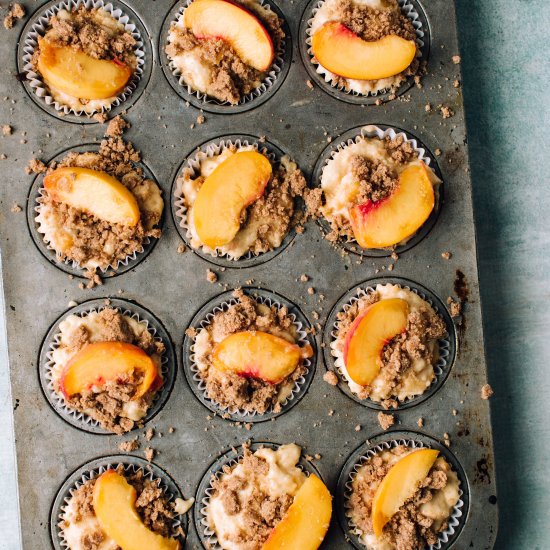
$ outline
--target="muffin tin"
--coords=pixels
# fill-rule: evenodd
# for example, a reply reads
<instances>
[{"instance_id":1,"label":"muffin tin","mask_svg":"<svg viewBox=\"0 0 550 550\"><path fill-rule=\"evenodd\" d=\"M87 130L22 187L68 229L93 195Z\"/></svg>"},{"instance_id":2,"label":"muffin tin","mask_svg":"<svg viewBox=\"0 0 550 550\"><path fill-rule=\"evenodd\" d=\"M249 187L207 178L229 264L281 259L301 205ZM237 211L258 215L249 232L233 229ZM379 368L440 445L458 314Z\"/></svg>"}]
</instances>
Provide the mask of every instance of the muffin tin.
<instances>
[{"instance_id":1,"label":"muffin tin","mask_svg":"<svg viewBox=\"0 0 550 550\"><path fill-rule=\"evenodd\" d=\"M152 68L150 78L140 79L141 97L134 93L114 111L125 109L132 126L124 136L135 144L164 192L165 212L163 235L148 255L116 277L104 278L104 285L90 290L78 289L78 272L65 273L33 246L32 229L23 212L9 212L13 205L33 208L32 177L24 176L24 168L32 157L50 160L68 149L101 141L105 127L71 114L61 118L37 105L17 62L17 50L25 34L26 21L4 33L0 51L7 61L0 70L0 93L3 123L13 125L14 135L0 138L5 181L0 191L3 210L0 226L17 453L23 548L41 550L52 546L49 525L51 507L67 475L85 463L117 453L119 442L134 438L136 431L123 437L92 435L67 424L50 406L42 391L38 374L40 348L53 320L65 313L71 300L79 302L110 297L133 301L154 314L175 344L178 366L182 371L185 360L184 333L197 312L222 292L245 285L281 295L297 306L315 329L319 352L309 390L297 404L273 421L245 425L217 417L196 398L183 372L179 372L172 391L161 411L148 424L164 435L143 443L130 462L149 445L159 452L153 461L174 479L185 497L196 496L202 477L219 456L248 440L300 444L308 455L322 455L313 462L335 496L340 473L353 451L380 432L376 411L361 405L323 381L322 337L329 313L345 292L382 276L390 275L430 290L444 308L448 296L467 298L463 318L453 319L458 342L456 357L443 384L426 398L397 413L398 424L383 436L401 437L402 430L442 442L445 433L450 437L452 453L463 469L469 500L463 526L453 548L491 548L496 537L497 511L489 405L479 397L486 376L465 126L461 90L452 85L460 76L460 67L451 61L458 52L453 4L443 0L420 4L428 37L429 61L422 88L401 89L399 99L380 105L352 102L319 86L304 63L302 33L310 8L301 2L279 4L290 30L288 72L276 93L266 93L263 102L250 102L247 112L228 108L212 114L207 107L181 98L166 77L166 60L159 50L164 20L178 7L170 0L134 0L130 6L119 0L142 24L149 49L144 65ZM345 139L347 131L368 125L396 128L418 138L438 164L445 187L445 196L433 228L395 261L388 257L368 257L329 245L316 222L309 222L284 250L260 264L242 268L222 266L189 251L177 253L182 240L170 215L171 186L188 154L202 144L228 134L263 137L293 158L315 186L314 171L326 148ZM337 521L336 498L333 523L322 548L342 549L351 547ZM202 546L196 527L189 521L188 549ZM454 110L453 118L443 119L437 108L442 104ZM220 283L207 283L207 268L216 271ZM49 2L37 2L26 9L42 11ZM453 253L450 261L440 257L445 250ZM304 272L311 278L307 283L298 280ZM417 419L424 418L424 428L418 428ZM205 124L197 124L198 116L205 116Z\"/></svg>"}]
</instances>

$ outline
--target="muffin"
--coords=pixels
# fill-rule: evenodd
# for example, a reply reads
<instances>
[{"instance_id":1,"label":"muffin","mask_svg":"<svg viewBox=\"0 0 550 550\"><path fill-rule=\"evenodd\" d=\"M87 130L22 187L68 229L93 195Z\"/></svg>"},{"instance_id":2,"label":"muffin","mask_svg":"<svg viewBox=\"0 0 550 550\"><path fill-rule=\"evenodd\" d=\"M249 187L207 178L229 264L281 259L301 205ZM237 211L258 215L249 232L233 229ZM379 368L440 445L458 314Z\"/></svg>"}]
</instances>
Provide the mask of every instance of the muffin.
<instances>
[{"instance_id":1,"label":"muffin","mask_svg":"<svg viewBox=\"0 0 550 550\"><path fill-rule=\"evenodd\" d=\"M161 220L164 204L159 186L145 175L142 168L137 165L140 160L140 155L129 142L125 142L118 134L102 141L98 151L81 153L71 152L59 162L50 164L44 177L43 186L36 210L38 214L35 219L38 232L42 234L46 244L56 252L58 260L71 263L85 270L85 275L99 284L98 269L104 272L109 268L117 269L118 264L143 251L144 246L152 239L160 237L159 224Z\"/></svg>"},{"instance_id":2,"label":"muffin","mask_svg":"<svg viewBox=\"0 0 550 550\"><path fill-rule=\"evenodd\" d=\"M59 324L57 343L50 355L51 380L55 391L69 409L75 410L96 421L105 429L116 434L121 434L140 426L163 383L161 368L165 345L153 336L146 323L109 306L99 311L92 311L82 316L70 315Z\"/></svg>"},{"instance_id":3,"label":"muffin","mask_svg":"<svg viewBox=\"0 0 550 550\"><path fill-rule=\"evenodd\" d=\"M348 520L363 544L370 550L423 550L437 543L442 533L449 529L449 521L460 498L460 486L458 476L446 459L433 449L414 449L401 444L378 452L365 460L357 470L351 485L351 493L346 504Z\"/></svg>"},{"instance_id":4,"label":"muffin","mask_svg":"<svg viewBox=\"0 0 550 550\"><path fill-rule=\"evenodd\" d=\"M275 449L264 447L252 452L246 446L238 462L224 466L222 475L212 477L209 493L203 512L211 542L216 541L223 550L274 550L285 547L316 550L320 545L328 528L332 511L331 496L324 484L315 474L306 475L298 466L301 450L296 444L287 444Z\"/></svg>"},{"instance_id":5,"label":"muffin","mask_svg":"<svg viewBox=\"0 0 550 550\"><path fill-rule=\"evenodd\" d=\"M180 541L185 535L181 526L177 526L176 517L185 514L192 504L193 500L185 501L180 498L172 499L162 487L160 478L155 478L141 469L134 471L129 467L119 466L115 469L110 469L88 480L73 491L63 507L59 525L60 535L69 550L95 549L100 550L117 550L121 548L136 548L137 541L141 547L151 549L158 548L178 550L182 547Z\"/></svg>"},{"instance_id":6,"label":"muffin","mask_svg":"<svg viewBox=\"0 0 550 550\"><path fill-rule=\"evenodd\" d=\"M236 105L263 85L283 47L285 36L280 18L259 0L194 0L184 10L169 31L166 53L169 59L171 68L180 78L180 83L196 93L205 95L223 104Z\"/></svg>"},{"instance_id":7,"label":"muffin","mask_svg":"<svg viewBox=\"0 0 550 550\"><path fill-rule=\"evenodd\" d=\"M334 340L331 344L331 353L335 359L335 365L352 392L361 399L369 399L387 408L393 408L410 399L423 394L436 378L435 366L439 357L439 340L448 335L444 320L426 301L413 291L391 284L378 284L373 292L364 294L338 314Z\"/></svg>"},{"instance_id":8,"label":"muffin","mask_svg":"<svg viewBox=\"0 0 550 550\"><path fill-rule=\"evenodd\" d=\"M210 151L199 153L195 159L190 160L177 181L176 195L179 200L181 224L186 229L188 242L191 247L214 257L223 255L234 261L247 256L256 256L280 247L292 227L302 221L302 214L297 207L297 201L307 193L305 178L301 170L286 155L277 161L264 150L249 144L222 144L218 147L212 147Z\"/></svg>"},{"instance_id":9,"label":"muffin","mask_svg":"<svg viewBox=\"0 0 550 550\"><path fill-rule=\"evenodd\" d=\"M417 74L420 54L416 42L416 32L412 22L402 11L397 0L325 0L315 12L310 24L310 28L312 63L317 64L317 71L325 76L332 84L346 91L366 95L384 91L396 90L407 77Z\"/></svg>"},{"instance_id":10,"label":"muffin","mask_svg":"<svg viewBox=\"0 0 550 550\"><path fill-rule=\"evenodd\" d=\"M388 249L406 244L426 222L437 204L439 179L431 168L419 158L419 153L403 134L398 134L393 137L387 134L385 138L361 136L339 148L331 157L323 168L318 193L317 211L331 226L326 236L329 241L356 242L362 249Z\"/></svg>"},{"instance_id":11,"label":"muffin","mask_svg":"<svg viewBox=\"0 0 550 550\"><path fill-rule=\"evenodd\" d=\"M49 18L47 30L44 35L40 37L31 62L34 70L42 79L47 93L60 105L68 107L78 113L94 114L109 110L111 106L122 93L135 75L138 64L136 53L137 46L135 38L126 30L124 25L102 8L89 8L81 4L71 10L61 9Z\"/></svg>"},{"instance_id":12,"label":"muffin","mask_svg":"<svg viewBox=\"0 0 550 550\"><path fill-rule=\"evenodd\" d=\"M226 410L262 414L269 411L278 412L291 396L304 375L308 372L309 360L314 353L310 343L300 344L305 335L300 332L294 317L285 306L268 305L246 294L240 289L234 292L236 303L215 311L199 329L191 328L185 332L192 339L191 358L194 364L192 370L201 382L207 398Z\"/></svg>"}]
</instances>

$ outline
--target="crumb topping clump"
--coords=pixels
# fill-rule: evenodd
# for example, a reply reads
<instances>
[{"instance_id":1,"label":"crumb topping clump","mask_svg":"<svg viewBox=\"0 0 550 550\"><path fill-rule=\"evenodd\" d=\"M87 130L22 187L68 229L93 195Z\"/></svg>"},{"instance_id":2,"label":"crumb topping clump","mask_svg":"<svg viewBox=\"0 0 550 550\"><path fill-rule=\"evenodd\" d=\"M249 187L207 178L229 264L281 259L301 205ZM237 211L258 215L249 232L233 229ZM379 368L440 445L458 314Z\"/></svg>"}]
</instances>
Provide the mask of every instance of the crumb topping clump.
<instances>
[{"instance_id":1,"label":"crumb topping clump","mask_svg":"<svg viewBox=\"0 0 550 550\"><path fill-rule=\"evenodd\" d=\"M195 361L199 368L198 373L205 383L207 396L223 408L234 409L263 414L271 409L275 412L280 411L281 405L289 395L297 380L308 371L301 361L296 369L281 382L272 384L257 378L243 376L227 371L221 372L212 366L212 354L216 345L230 335L242 331L263 331L285 339L294 343L298 339L293 320L286 307L268 306L260 303L252 297L247 295L241 290L235 290L234 295L239 301L225 311L217 312L210 323L204 328L199 329L194 336L194 345Z\"/></svg>"},{"instance_id":2,"label":"crumb topping clump","mask_svg":"<svg viewBox=\"0 0 550 550\"><path fill-rule=\"evenodd\" d=\"M82 412L100 423L103 428L117 434L121 434L132 430L138 421L129 417L128 407L146 412L152 403L160 384L155 384L140 398L134 399L135 392L142 380L140 375L133 373L108 382L98 390L94 389L77 394L65 400L67 406ZM133 344L140 348L150 356L160 357L165 349L164 344L156 340L148 329L135 331L125 316L114 308L106 307L97 314L93 327L93 331L84 323L78 325L76 329L69 333L69 337L64 341L64 347L71 358L88 344L94 342L121 342ZM57 392L61 392L59 378L53 383Z\"/></svg>"},{"instance_id":3,"label":"crumb topping clump","mask_svg":"<svg viewBox=\"0 0 550 550\"><path fill-rule=\"evenodd\" d=\"M377 488L391 468L399 459L412 451L402 445L390 450L375 454L362 465L352 483L352 491L348 503L352 522L361 532L363 541L370 547L382 543L385 548L399 550L421 550L438 542L440 534L448 528L448 521L453 509L459 499L459 484L457 476L447 461L442 457L437 458L431 469L414 494L403 505L385 526L381 538L375 538L371 517L373 501Z\"/></svg>"},{"instance_id":4,"label":"crumb topping clump","mask_svg":"<svg viewBox=\"0 0 550 550\"><path fill-rule=\"evenodd\" d=\"M241 99L259 87L267 75L267 71L262 72L249 65L241 59L234 48L225 39L213 37L198 37L180 21L170 31L166 52L176 67L182 71L182 76L191 87L205 93L221 102L234 105L239 103ZM265 27L272 40L275 52L280 53L285 36L282 26L282 22L275 13L267 10L254 0L235 0L234 3L253 13ZM206 82L190 68L191 60L198 64L208 75Z\"/></svg>"},{"instance_id":5,"label":"crumb topping clump","mask_svg":"<svg viewBox=\"0 0 550 550\"><path fill-rule=\"evenodd\" d=\"M114 177L131 191L137 202L140 212L140 221L134 226L106 222L92 214L55 200L44 190L40 202L39 214L37 218L39 225L39 232L44 233L45 239L55 250L60 259L74 261L80 266L87 269L87 276L93 279L98 268L103 270L141 251L147 239L160 237L161 231L158 227L162 216L163 202L160 189L154 180L147 179L142 169L135 164L140 161L140 155L131 144L118 135L102 140L99 152L69 153L61 162L49 164L47 174L60 167L78 167L102 171Z\"/></svg>"}]
</instances>

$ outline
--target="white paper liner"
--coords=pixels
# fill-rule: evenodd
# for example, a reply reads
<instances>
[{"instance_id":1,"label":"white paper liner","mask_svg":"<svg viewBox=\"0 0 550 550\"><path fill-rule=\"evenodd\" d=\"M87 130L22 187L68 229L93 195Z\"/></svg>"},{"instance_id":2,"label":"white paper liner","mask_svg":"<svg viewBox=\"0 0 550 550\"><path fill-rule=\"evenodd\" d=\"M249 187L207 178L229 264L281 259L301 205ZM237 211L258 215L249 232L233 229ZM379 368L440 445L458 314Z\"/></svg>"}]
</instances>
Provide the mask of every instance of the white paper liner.
<instances>
[{"instance_id":1,"label":"white paper liner","mask_svg":"<svg viewBox=\"0 0 550 550\"><path fill-rule=\"evenodd\" d=\"M217 538L217 534L210 527L208 521L208 515L207 511L213 491L211 480L209 486L205 491L206 496L201 499L200 504L200 515L201 513L200 525L203 529L203 531L209 550L223 550ZM223 466L227 466L232 469L242 460L243 456L242 450L240 450L239 455L223 464ZM225 473L221 466L215 471L209 472L211 478L215 478L218 480ZM308 476L312 473L304 469L300 463L302 460L301 458L296 467L303 471ZM281 445L265 445L271 448L279 448Z\"/></svg>"},{"instance_id":2,"label":"white paper liner","mask_svg":"<svg viewBox=\"0 0 550 550\"><path fill-rule=\"evenodd\" d=\"M75 422L79 422L85 427L101 428L101 424L96 420L84 413L78 410L68 406L62 394L55 390L52 372L54 365L52 354L61 345L61 332L58 331L53 340L49 345L49 350L46 355L48 361L44 364L45 374L45 379L47 384L45 389L50 393L50 397L65 414L73 418ZM156 342L164 342L157 334L157 330L146 319L142 319L137 313L127 309L122 309L112 305L106 305L101 308L92 308L82 313L74 313L79 317L86 317L91 313L98 313L104 309L109 308L115 309L121 314L129 317L146 326ZM160 397L161 393L165 390L166 382L169 372L168 358L166 353L161 353L161 373L162 377L165 382L161 388L156 392L152 402L148 409L147 413L141 421L146 422L151 410ZM106 432L111 433L107 429Z\"/></svg>"},{"instance_id":3,"label":"white paper liner","mask_svg":"<svg viewBox=\"0 0 550 550\"><path fill-rule=\"evenodd\" d=\"M122 10L114 7L112 3L101 0L64 0L48 8L35 23L24 38L23 54L23 69L26 74L29 86L35 94L45 102L47 106L51 106L62 115L73 114L77 116L92 116L98 113L108 112L123 103L135 90L144 72L145 54L143 40L136 26ZM87 111L84 109L78 110L55 100L49 93L47 87L44 83L42 77L33 67L31 61L34 53L38 46L38 38L44 36L48 29L50 18L63 9L70 11L83 4L87 9L102 8L123 26L133 37L136 41L134 52L136 57L137 65L131 79L125 88L109 106L104 107L100 110Z\"/></svg>"},{"instance_id":4,"label":"white paper liner","mask_svg":"<svg viewBox=\"0 0 550 550\"><path fill-rule=\"evenodd\" d=\"M312 49L312 40L311 25L315 15L326 0L320 0L311 11L311 18L307 21L306 36L307 52L309 56L310 63L315 64L315 71L324 82L331 87L343 93L361 97L365 97L382 95L390 92L392 88L384 88L363 93L357 92L337 83L338 75L331 72L314 59L314 55ZM420 20L420 16L413 5L407 0L397 0L401 9L411 22L415 28L417 49L416 58L419 59L422 57L422 49L424 46L424 38L425 34ZM396 88L400 88L405 78L397 84Z\"/></svg>"},{"instance_id":5,"label":"white paper liner","mask_svg":"<svg viewBox=\"0 0 550 550\"><path fill-rule=\"evenodd\" d=\"M448 334L443 338L438 340L438 358L436 362L433 366L434 374L434 378L428 387L424 390L422 394L411 396L399 402L399 406L419 398L433 387L439 383L440 377L446 373L450 367L449 363L450 353L450 335ZM334 359L334 366L341 381L348 385L353 394L357 396L353 391L344 373L345 365L344 367L343 356L336 351L336 343L338 335L338 320L333 325L330 335L332 339L330 346L330 352ZM341 310L345 312L362 298L367 296L375 292L375 286L367 286L366 288L356 288L356 295L352 297L346 302ZM433 308L436 313L441 315L433 301L416 288L392 283L386 284L393 284L401 289L408 290L418 295ZM370 401L377 404L382 403L368 397L363 401Z\"/></svg>"},{"instance_id":6,"label":"white paper liner","mask_svg":"<svg viewBox=\"0 0 550 550\"><path fill-rule=\"evenodd\" d=\"M275 57L272 64L260 86L248 94L242 96L238 103L234 104L227 102L222 102L207 94L192 88L185 80L180 71L171 58L167 56L169 67L173 75L177 78L180 85L185 89L188 94L196 97L204 103L212 103L229 107L234 107L248 103L256 99L269 90L283 71L284 59L283 59L287 45L287 36L282 41L279 51L275 52ZM170 23L170 30L175 26L186 9L195 0L186 0L185 4L181 6L177 13L177 17ZM272 11L269 3L265 0L258 0L258 2L265 10ZM168 45L164 43L163 47Z\"/></svg>"},{"instance_id":7,"label":"white paper liner","mask_svg":"<svg viewBox=\"0 0 550 550\"><path fill-rule=\"evenodd\" d=\"M126 464L121 462L115 463L106 463L84 474L80 478L69 491L69 496L64 498L64 505L60 507L59 511L57 527L58 529L57 533L60 541L60 546L65 549L71 550L66 541L61 525L63 521L63 517L70 499L77 490L88 481L97 477L106 471L112 469L116 470L121 465L124 469L124 473L129 475L137 473L140 471L144 474L144 477L154 481L157 479L161 480L159 486L168 497L168 502L173 502L177 496L168 492L168 488L161 477L156 477L153 472L143 468L135 464ZM173 524L173 531L176 531L179 527L183 527L182 516L176 515Z\"/></svg>"},{"instance_id":8,"label":"white paper liner","mask_svg":"<svg viewBox=\"0 0 550 550\"><path fill-rule=\"evenodd\" d=\"M252 418L258 416L263 416L255 411L247 411L234 407L224 407L209 397L208 398L206 383L200 375L200 370L195 360L195 356L194 352L195 344L193 343L190 348L191 353L190 357L192 378L198 388L203 394L206 400L225 412L242 415L244 422L248 418ZM206 315L199 325L201 329L205 328L210 325L215 315L220 312L225 312L232 306L238 304L238 299L233 298L214 307L212 311ZM293 313L288 313L296 330L298 339L296 343L302 347L308 343L307 334L302 324ZM290 393L284 401L279 404L284 407L291 401L301 392L306 380L305 376L302 376L296 380ZM284 308L284 305L271 298L260 296L252 297L259 303L270 307L274 306L278 309ZM312 367L312 360L309 358L302 360L302 364L309 372ZM273 413L273 407L270 407L264 414Z\"/></svg>"},{"instance_id":9,"label":"white paper liner","mask_svg":"<svg viewBox=\"0 0 550 550\"><path fill-rule=\"evenodd\" d=\"M359 470L365 463L368 460L380 452L394 448L402 445L412 449L430 448L420 441L405 439L398 439L381 443L372 449L368 450L365 455L361 456L357 461L345 485L345 491L344 496L345 500L346 516L348 520L348 527L349 531L360 539L364 534L359 528L352 523L349 501L353 490L352 484ZM428 546L426 550L440 550L444 544L448 542L450 537L452 537L460 523L463 513L464 502L461 498L464 492L460 487L460 476L459 479L459 499L452 512L448 520L448 528L437 536L440 536L437 544ZM439 454L446 459L444 453Z\"/></svg>"},{"instance_id":10,"label":"white paper liner","mask_svg":"<svg viewBox=\"0 0 550 550\"><path fill-rule=\"evenodd\" d=\"M429 167L431 163L431 157L427 154L426 149L420 146L416 139L409 137L404 131L398 132L393 128L388 128L384 130L376 125L366 125L360 129L359 133L355 138L351 138L344 142L341 142L334 147L329 157L325 162L321 170L321 179L327 165L333 160L335 155L347 147L359 142L364 138L376 138L382 141L388 136L392 141L397 137L402 137L404 141L411 144L414 150L418 155L418 160L422 161L425 165ZM420 226L416 232L394 246L397 247L406 245L412 239L416 236L423 226ZM434 185L435 202L434 209L436 208L439 200L439 185ZM355 238L347 237L344 242L347 244L357 244ZM392 247L378 249L363 249L357 245L362 250L390 250ZM345 239L341 235L340 239ZM321 186L321 180L318 185Z\"/></svg>"},{"instance_id":11,"label":"white paper liner","mask_svg":"<svg viewBox=\"0 0 550 550\"><path fill-rule=\"evenodd\" d=\"M238 139L234 141L227 139L223 139L216 143L211 143L207 146L205 151L201 150L193 157L188 159L185 166L181 171L177 178L174 194L176 198L174 202L179 225L185 232L188 246L195 250L199 250L215 258L220 258L236 262L260 257L272 250L256 254L252 250L239 257L232 257L226 253L211 249L202 243L199 248L195 249L191 244L193 237L192 232L187 222L187 212L188 208L183 195L181 179L183 176L184 172L188 171L193 179L200 175L200 164L204 159L219 155L227 148L252 147L266 156L273 165L277 160L275 154L263 149L264 144L258 141L251 141L247 139ZM280 246L284 246L282 242Z\"/></svg>"}]
</instances>

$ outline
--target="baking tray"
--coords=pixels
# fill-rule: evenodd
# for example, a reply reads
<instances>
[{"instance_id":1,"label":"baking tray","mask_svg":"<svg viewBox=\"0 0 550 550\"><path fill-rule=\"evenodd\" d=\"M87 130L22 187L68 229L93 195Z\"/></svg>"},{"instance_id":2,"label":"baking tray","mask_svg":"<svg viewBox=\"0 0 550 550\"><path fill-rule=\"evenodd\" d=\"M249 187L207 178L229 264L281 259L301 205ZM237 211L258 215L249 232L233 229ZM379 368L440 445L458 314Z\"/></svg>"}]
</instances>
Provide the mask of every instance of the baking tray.
<instances>
[{"instance_id":1,"label":"baking tray","mask_svg":"<svg viewBox=\"0 0 550 550\"><path fill-rule=\"evenodd\" d=\"M433 0L423 6L430 35L428 75L423 78L423 89L412 87L399 99L379 106L342 101L315 83L312 91L305 82L313 79L302 61L300 25L306 2L279 2L292 34L289 71L277 91L257 107L235 114L203 113L180 97L164 74L158 46L164 19L175 4L169 0L127 2L142 22L153 61L150 79L127 113L132 127L125 135L142 152L144 161L163 189L166 206L164 234L148 256L124 274L105 279L103 287L80 291L76 282L42 255L33 243L24 211L34 178L23 171L34 155L48 161L67 148L100 141L105 126L57 119L34 103L18 76L17 45L25 20L10 31L1 30L0 102L3 124L12 124L14 135L0 138L3 174L0 224L10 364L14 410L23 548L42 550L51 547L49 525L51 504L64 480L81 465L102 456L117 454L120 437L90 434L68 425L52 410L39 387L38 361L41 344L51 325L69 308L69 303L112 296L135 302L153 313L167 329L177 349L178 370L174 388L164 408L149 425L165 435L149 443L158 451L155 462L172 476L186 497L193 496L204 473L220 454L248 439L281 443L296 441L309 455L321 454L315 464L333 492L348 455L380 431L376 410L363 406L323 381L322 330L317 333L319 351L315 376L304 399L274 421L257 423L248 430L211 414L192 392L183 373L182 350L185 329L200 307L223 291L253 279L253 285L279 293L296 304L312 323L323 325L333 306L347 290L369 279L389 275L425 286L445 303L447 296L469 292L463 322L455 327L458 337L457 356L445 382L429 399L399 412L397 430L417 431L440 440L448 433L452 450L466 473L470 502L464 526L454 548L491 548L496 537L497 509L489 404L479 397L486 375L465 125L461 90L452 85L460 76L460 67L450 60L458 51L454 5L447 0ZM331 247L314 221L279 254L265 263L244 269L225 268L217 285L206 282L206 269L219 269L192 252L177 254L180 237L170 216L171 186L185 155L201 144L222 134L264 135L278 148L290 153L309 177L328 142L351 129L369 123L401 128L418 138L433 153L440 148L443 155L436 157L444 182L444 203L432 231L394 262L388 257L364 258ZM323 547L334 549L350 547L337 523L336 515ZM436 110L441 103L451 107L455 115L445 121ZM192 520L187 547L201 547ZM30 15L45 2L23 2ZM312 278L306 283L296 281L303 272ZM440 258L443 251L453 252L450 261ZM23 212L11 213L13 204L21 205ZM423 429L416 426L419 416L426 420ZM205 124L195 124L198 115L205 115ZM314 309L322 314L319 322L312 317ZM307 293L308 286L316 288L314 296Z\"/></svg>"}]
</instances>

